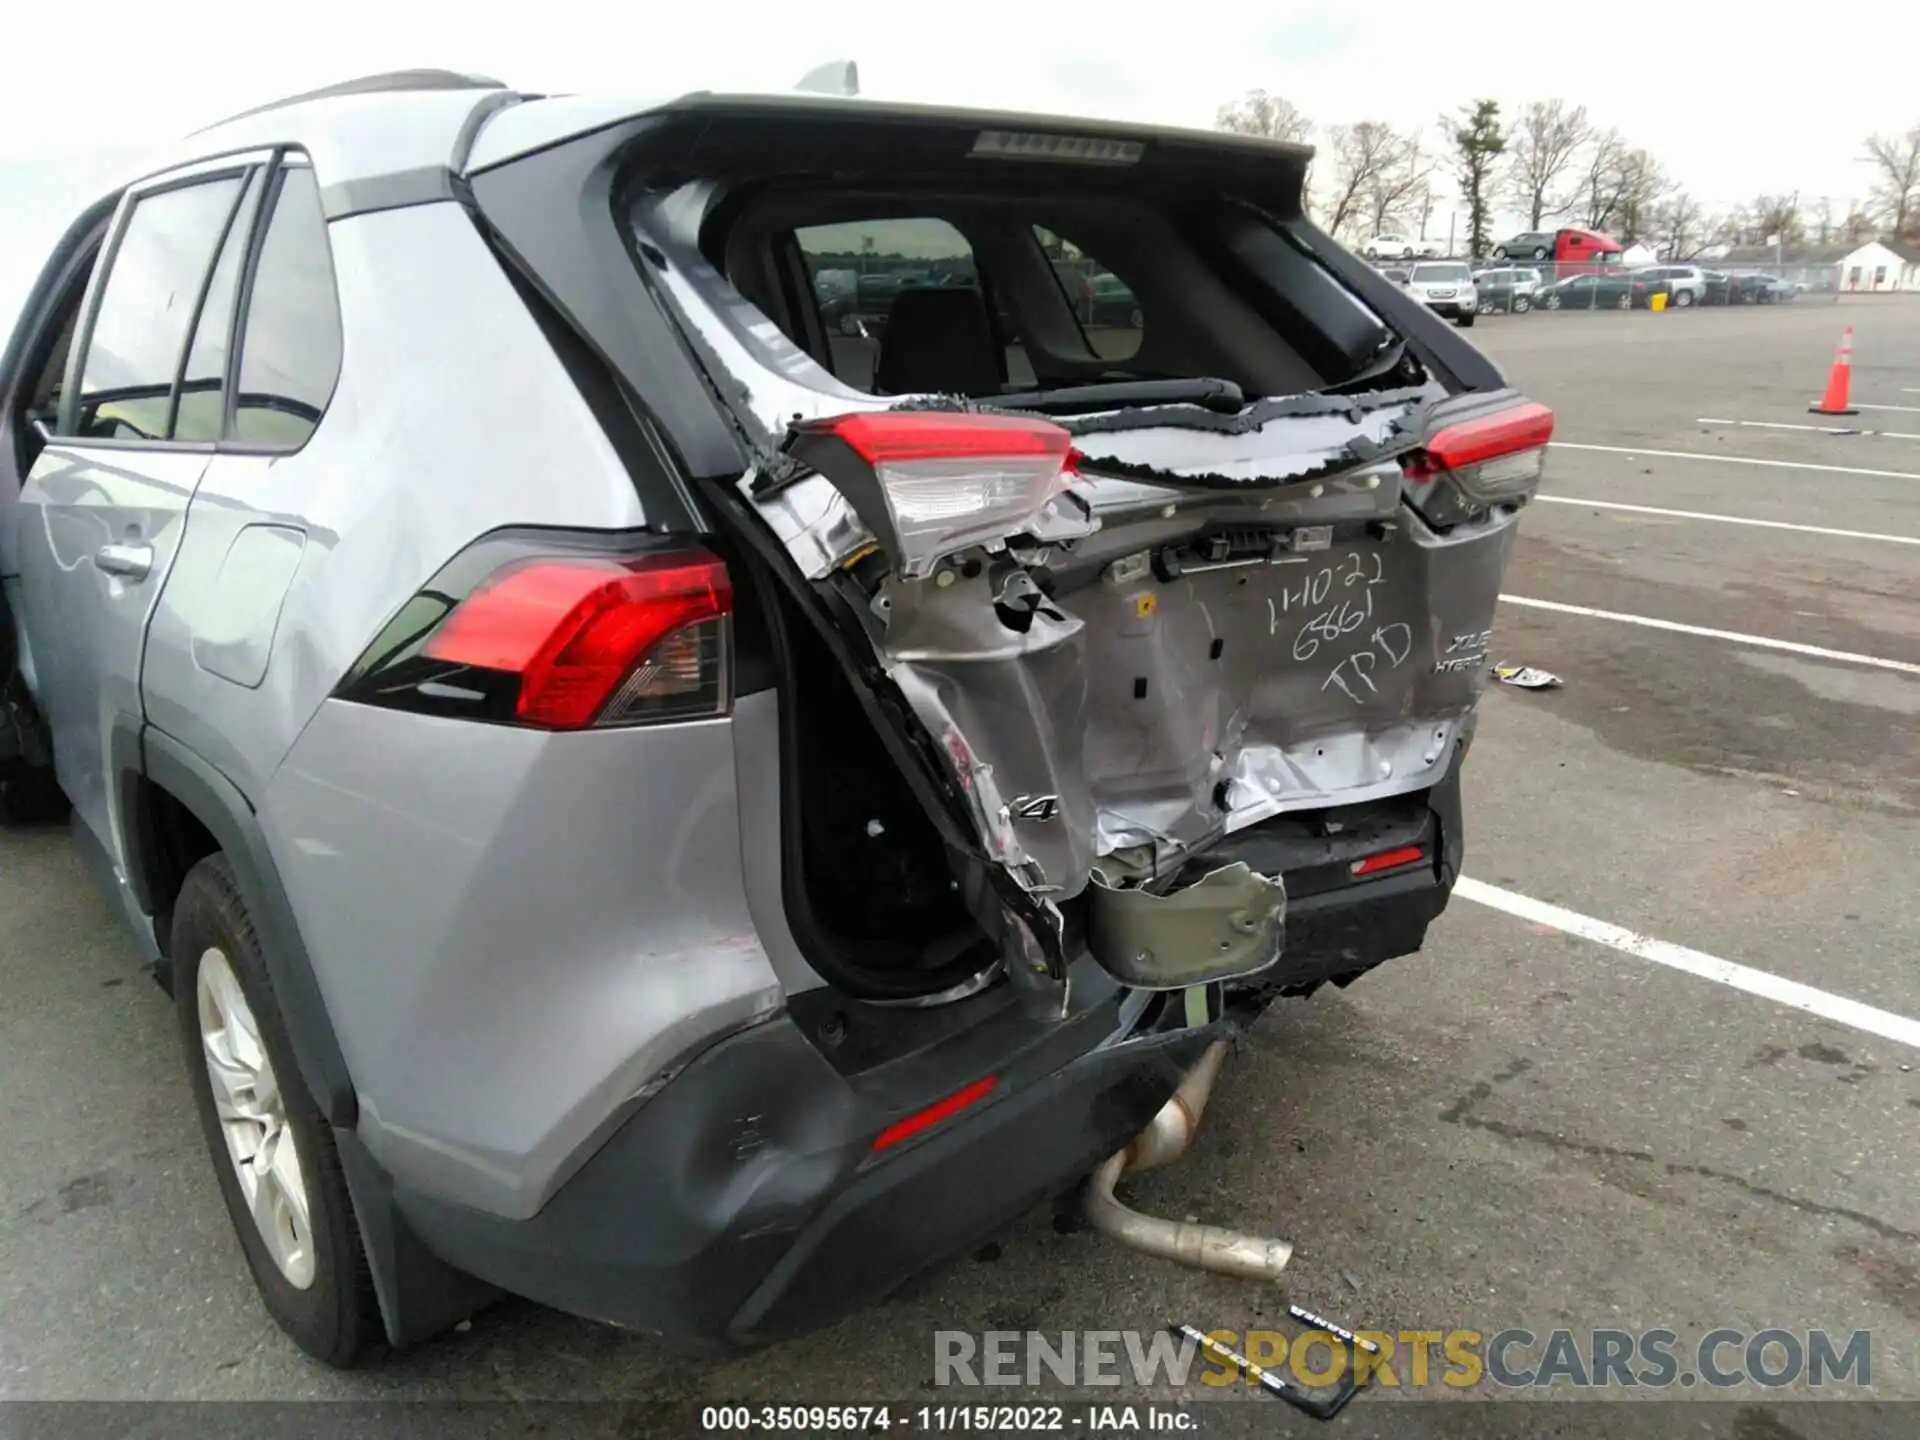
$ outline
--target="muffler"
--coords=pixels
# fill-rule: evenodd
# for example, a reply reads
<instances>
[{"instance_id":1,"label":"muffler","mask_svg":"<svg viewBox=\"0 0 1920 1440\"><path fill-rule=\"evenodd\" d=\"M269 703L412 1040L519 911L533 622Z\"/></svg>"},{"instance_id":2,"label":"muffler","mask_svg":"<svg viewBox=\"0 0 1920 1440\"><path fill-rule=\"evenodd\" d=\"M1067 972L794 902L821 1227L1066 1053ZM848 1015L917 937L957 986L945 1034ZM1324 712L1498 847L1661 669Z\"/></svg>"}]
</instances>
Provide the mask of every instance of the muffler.
<instances>
[{"instance_id":1,"label":"muffler","mask_svg":"<svg viewBox=\"0 0 1920 1440\"><path fill-rule=\"evenodd\" d=\"M1276 1279L1290 1261L1293 1247L1288 1242L1249 1235L1217 1226L1152 1217L1131 1210L1116 1200L1114 1189L1123 1175L1158 1168L1178 1158L1190 1147L1229 1047L1223 1039L1211 1044L1165 1105L1136 1139L1101 1165L1090 1179L1084 1206L1085 1217L1098 1230L1130 1248L1199 1269L1257 1280Z\"/></svg>"}]
</instances>

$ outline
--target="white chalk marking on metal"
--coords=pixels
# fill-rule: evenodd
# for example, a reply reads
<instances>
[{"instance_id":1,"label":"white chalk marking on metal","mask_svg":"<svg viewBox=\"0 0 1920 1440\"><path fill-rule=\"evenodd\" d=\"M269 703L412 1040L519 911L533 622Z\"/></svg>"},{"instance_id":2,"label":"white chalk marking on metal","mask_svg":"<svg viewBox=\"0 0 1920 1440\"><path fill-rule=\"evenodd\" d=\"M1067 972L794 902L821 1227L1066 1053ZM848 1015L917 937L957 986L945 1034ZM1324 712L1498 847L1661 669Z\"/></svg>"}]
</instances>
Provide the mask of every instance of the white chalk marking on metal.
<instances>
[{"instance_id":1,"label":"white chalk marking on metal","mask_svg":"<svg viewBox=\"0 0 1920 1440\"><path fill-rule=\"evenodd\" d=\"M1908 1046L1920 1049L1920 1022L1767 972L1658 939L1480 881L1461 876L1453 894L1537 924L1541 924L1648 961L1700 977Z\"/></svg>"},{"instance_id":2,"label":"white chalk marking on metal","mask_svg":"<svg viewBox=\"0 0 1920 1440\"><path fill-rule=\"evenodd\" d=\"M1840 436L1854 436L1911 440L1920 440L1920 434L1886 431L1852 427L1814 425L1798 423L1773 422L1707 417L1697 417L1696 423L1704 425L1730 426L1795 431Z\"/></svg>"},{"instance_id":3,"label":"white chalk marking on metal","mask_svg":"<svg viewBox=\"0 0 1920 1440\"><path fill-rule=\"evenodd\" d=\"M1554 441L1552 448L1620 454L1637 457L1669 458L1875 477L1920 480L1920 472L1904 472L1703 453Z\"/></svg>"},{"instance_id":4,"label":"white chalk marking on metal","mask_svg":"<svg viewBox=\"0 0 1920 1440\"><path fill-rule=\"evenodd\" d=\"M1534 503L1552 503L1574 505L1668 517L1792 531L1835 537L1920 546L1920 536L1901 536L1752 518L1553 495L1535 495Z\"/></svg>"},{"instance_id":5,"label":"white chalk marking on metal","mask_svg":"<svg viewBox=\"0 0 1920 1440\"><path fill-rule=\"evenodd\" d=\"M1724 640L1752 647L1772 649L1818 658L1920 675L1920 664L1842 651L1755 635L1697 626L1666 620L1532 598L1503 594L1497 598L1503 603L1613 621L1668 631Z\"/></svg>"}]
</instances>

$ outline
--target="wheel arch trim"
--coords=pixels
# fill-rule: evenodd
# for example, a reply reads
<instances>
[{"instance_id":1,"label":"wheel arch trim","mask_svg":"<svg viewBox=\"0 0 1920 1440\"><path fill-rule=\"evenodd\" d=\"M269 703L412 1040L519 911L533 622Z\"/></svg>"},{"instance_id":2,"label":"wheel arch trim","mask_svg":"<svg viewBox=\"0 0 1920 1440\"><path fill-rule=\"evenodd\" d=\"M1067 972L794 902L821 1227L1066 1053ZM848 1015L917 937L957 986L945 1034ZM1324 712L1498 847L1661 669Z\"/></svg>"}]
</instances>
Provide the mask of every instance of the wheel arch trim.
<instances>
[{"instance_id":1,"label":"wheel arch trim","mask_svg":"<svg viewBox=\"0 0 1920 1440\"><path fill-rule=\"evenodd\" d=\"M356 1094L287 895L264 832L247 797L219 771L166 734L149 726L142 735L145 777L188 809L219 843L262 942L264 960L301 1078L323 1117L336 1130L352 1129L358 1118ZM144 863L134 864L130 855L130 871L144 870Z\"/></svg>"}]
</instances>

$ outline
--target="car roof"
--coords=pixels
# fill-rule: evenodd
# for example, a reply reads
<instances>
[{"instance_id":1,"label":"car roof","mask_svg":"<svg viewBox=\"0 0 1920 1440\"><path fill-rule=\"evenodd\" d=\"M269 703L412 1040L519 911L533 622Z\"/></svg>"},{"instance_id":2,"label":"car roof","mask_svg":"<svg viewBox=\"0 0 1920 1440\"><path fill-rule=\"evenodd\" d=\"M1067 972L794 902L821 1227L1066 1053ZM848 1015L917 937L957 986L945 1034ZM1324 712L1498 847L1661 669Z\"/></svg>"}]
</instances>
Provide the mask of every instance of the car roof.
<instances>
[{"instance_id":1,"label":"car roof","mask_svg":"<svg viewBox=\"0 0 1920 1440\"><path fill-rule=\"evenodd\" d=\"M474 144L465 169L471 174L627 119L652 115L753 114L775 121L785 118L800 120L839 113L912 121L918 119L974 124L983 129L1080 133L1131 140L1185 139L1223 148L1311 159L1315 149L1309 145L1215 130L1155 125L1040 112L984 110L801 92L730 92L694 91L674 97L599 95L530 98L490 118Z\"/></svg>"},{"instance_id":2,"label":"car roof","mask_svg":"<svg viewBox=\"0 0 1920 1440\"><path fill-rule=\"evenodd\" d=\"M307 151L322 179L330 215L400 203L451 171L470 174L623 121L650 115L753 114L776 120L854 111L877 118L936 119L996 129L1076 132L1123 139L1193 139L1214 147L1311 158L1312 146L1223 132L1031 113L916 105L810 93L724 93L700 91L675 96L593 95L540 96L517 93L495 79L445 70L411 70L368 76L277 100L227 118L146 154L103 196L115 194L141 179L221 156L290 145Z\"/></svg>"},{"instance_id":3,"label":"car roof","mask_svg":"<svg viewBox=\"0 0 1920 1440\"><path fill-rule=\"evenodd\" d=\"M351 187L365 194L369 186L390 178L448 169L487 113L519 98L495 80L448 71L415 70L365 77L278 100L234 115L145 153L111 188L114 193L143 178L222 156L291 145L308 152L329 191Z\"/></svg>"}]
</instances>

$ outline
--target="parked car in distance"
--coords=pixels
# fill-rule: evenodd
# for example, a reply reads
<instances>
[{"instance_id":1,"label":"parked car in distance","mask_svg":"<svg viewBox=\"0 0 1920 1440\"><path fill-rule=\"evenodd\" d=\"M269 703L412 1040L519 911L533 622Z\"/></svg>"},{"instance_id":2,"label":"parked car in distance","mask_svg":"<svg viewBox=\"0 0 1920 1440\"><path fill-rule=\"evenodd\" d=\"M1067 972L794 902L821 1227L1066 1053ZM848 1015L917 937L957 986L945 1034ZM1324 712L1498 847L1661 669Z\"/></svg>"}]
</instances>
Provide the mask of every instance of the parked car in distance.
<instances>
[{"instance_id":1,"label":"parked car in distance","mask_svg":"<svg viewBox=\"0 0 1920 1440\"><path fill-rule=\"evenodd\" d=\"M1728 290L1728 302L1737 305L1784 305L1800 294L1794 284L1775 275L1758 275L1754 272L1731 276L1732 284Z\"/></svg>"},{"instance_id":2,"label":"parked car in distance","mask_svg":"<svg viewBox=\"0 0 1920 1440\"><path fill-rule=\"evenodd\" d=\"M193 1108L215 1183L141 1194L140 1232L162 1245L203 1225L172 1206L218 1192L265 1310L304 1351L334 1366L435 1335L506 1293L707 1350L762 1345L881 1298L1100 1172L1112 1179L1188 1077L1265 1012L1419 950L1464 867L1462 777L1489 674L1487 643L1521 513L1540 486L1554 422L1476 349L1301 222L1306 154L1140 124L702 90L656 105L541 97L452 72L406 71L272 103L193 134L75 206L0 355L0 811L64 809L137 958L168 993L189 1085L139 1098L155 1115ZM1095 242L1170 338L1140 362L1090 355L1038 233L1056 225ZM1146 149L1146 184L1026 147L1061 133ZM823 270L885 311L874 344L823 327ZM67 962L59 936L7 927L8 975ZM1346 444L1303 391L1365 420L1370 442ZM177 1169L172 1122L146 1163ZM1345 1085L1334 1066L1288 1083Z\"/></svg>"},{"instance_id":3,"label":"parked car in distance","mask_svg":"<svg viewBox=\"0 0 1920 1440\"><path fill-rule=\"evenodd\" d=\"M1666 281L1670 292L1669 304L1677 308L1686 308L1705 303L1709 287L1706 272L1699 267L1690 265L1661 265L1641 268L1631 273L1651 281Z\"/></svg>"},{"instance_id":4,"label":"parked car in distance","mask_svg":"<svg viewBox=\"0 0 1920 1440\"><path fill-rule=\"evenodd\" d=\"M1369 238L1362 247L1362 254L1369 259L1395 258L1408 260L1440 257L1442 249L1438 241L1413 238L1396 233L1384 233Z\"/></svg>"},{"instance_id":5,"label":"parked car in distance","mask_svg":"<svg viewBox=\"0 0 1920 1440\"><path fill-rule=\"evenodd\" d=\"M1116 275L1104 271L1092 275L1087 282L1089 314L1088 323L1098 326L1141 329L1144 318L1138 301L1128 286Z\"/></svg>"},{"instance_id":6,"label":"parked car in distance","mask_svg":"<svg viewBox=\"0 0 1920 1440\"><path fill-rule=\"evenodd\" d=\"M1477 290L1469 265L1459 260L1415 263L1408 275L1407 289L1437 314L1453 319L1460 327L1471 327L1477 314Z\"/></svg>"},{"instance_id":7,"label":"parked car in distance","mask_svg":"<svg viewBox=\"0 0 1920 1440\"><path fill-rule=\"evenodd\" d=\"M1529 267L1489 267L1478 272L1474 278L1477 291L1477 311L1481 314L1508 313L1524 313L1530 310L1545 282L1538 271Z\"/></svg>"},{"instance_id":8,"label":"parked car in distance","mask_svg":"<svg viewBox=\"0 0 1920 1440\"><path fill-rule=\"evenodd\" d=\"M1596 268L1619 264L1624 248L1617 242L1596 232L1570 227L1564 227L1552 232L1526 232L1495 246L1492 253L1495 260L1524 260L1553 261L1557 275L1564 278L1570 267Z\"/></svg>"},{"instance_id":9,"label":"parked car in distance","mask_svg":"<svg viewBox=\"0 0 1920 1440\"><path fill-rule=\"evenodd\" d=\"M1544 288L1535 300L1536 307L1551 310L1574 309L1612 309L1649 308L1653 295L1669 293L1666 281L1650 280L1631 272L1614 271L1572 276Z\"/></svg>"}]
</instances>

